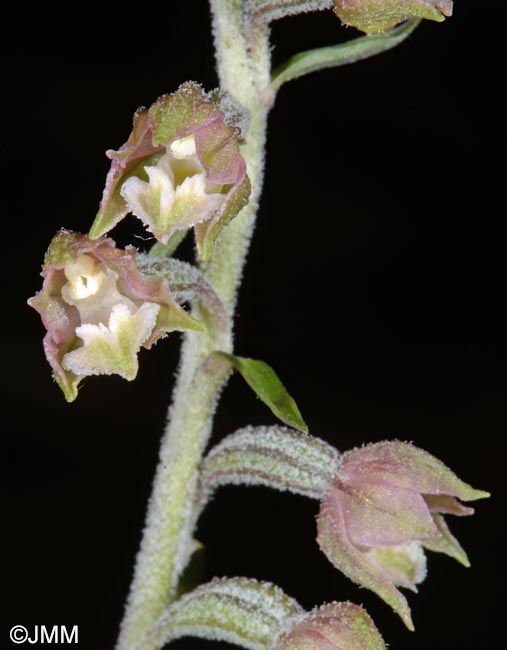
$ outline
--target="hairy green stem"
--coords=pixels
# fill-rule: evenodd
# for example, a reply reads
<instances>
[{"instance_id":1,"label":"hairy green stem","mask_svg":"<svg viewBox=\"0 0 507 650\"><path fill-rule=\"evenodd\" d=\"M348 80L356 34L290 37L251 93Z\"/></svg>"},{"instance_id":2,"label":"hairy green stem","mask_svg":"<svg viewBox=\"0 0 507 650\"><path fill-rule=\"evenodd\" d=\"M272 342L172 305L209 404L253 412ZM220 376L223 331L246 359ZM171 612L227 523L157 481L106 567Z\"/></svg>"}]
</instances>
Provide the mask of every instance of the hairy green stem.
<instances>
[{"instance_id":1,"label":"hairy green stem","mask_svg":"<svg viewBox=\"0 0 507 650\"><path fill-rule=\"evenodd\" d=\"M173 599L178 580L190 556L192 548L192 523L191 508L194 500L199 466L210 434L213 415L218 397L227 377L227 371L211 371L202 363L216 348L232 352L232 333L223 333L217 338L217 332L209 331L204 333L187 333L183 344L179 372L163 440L140 550L137 557L134 577L117 646L118 650L134 650L168 603ZM255 67L251 64L243 28L241 3L231 0L211 0L216 51L221 88L228 91L250 111L251 125L242 150L252 187L250 202L223 232L204 271L223 302L232 320L238 287L255 220L262 182L267 111L265 97L257 88L269 78L270 68L267 44L260 49L263 54L256 56ZM199 305L195 307L198 316Z\"/></svg>"},{"instance_id":2,"label":"hairy green stem","mask_svg":"<svg viewBox=\"0 0 507 650\"><path fill-rule=\"evenodd\" d=\"M204 362L215 349L232 353L232 331L210 328L204 333L186 333L182 348L180 368L162 444L140 550L138 554L131 588L116 650L136 650L169 603L174 600L179 579L192 554L196 514L192 509L195 500L199 468L210 435L213 416L219 395L228 375L228 369ZM303 66L300 58L293 61L271 84L269 26L265 21L249 21L244 13L244 0L210 0L218 71L221 89L230 93L250 113L250 126L242 148L252 189L249 203L219 236L210 260L201 266L205 277L221 299L231 323L233 322L237 292L256 217L263 178L267 115L280 82L329 65L329 57L311 58L311 65ZM384 41L381 48L365 47L364 57L386 49ZM195 317L204 316L205 306L194 304ZM289 74L290 65L296 74ZM303 2L304 7L314 4Z\"/></svg>"}]
</instances>

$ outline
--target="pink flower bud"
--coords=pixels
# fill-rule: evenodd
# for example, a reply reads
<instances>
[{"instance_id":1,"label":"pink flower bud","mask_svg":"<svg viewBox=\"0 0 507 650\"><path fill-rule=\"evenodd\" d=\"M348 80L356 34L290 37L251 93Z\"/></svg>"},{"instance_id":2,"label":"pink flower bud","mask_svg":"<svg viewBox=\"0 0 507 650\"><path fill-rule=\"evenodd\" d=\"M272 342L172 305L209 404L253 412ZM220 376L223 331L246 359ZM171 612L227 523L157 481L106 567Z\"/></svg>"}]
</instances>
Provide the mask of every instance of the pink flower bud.
<instances>
[{"instance_id":1,"label":"pink flower bud","mask_svg":"<svg viewBox=\"0 0 507 650\"><path fill-rule=\"evenodd\" d=\"M138 369L137 355L141 347L149 348L161 337L174 330L202 329L201 325L183 310L173 299L166 283L155 276L143 276L137 266L134 247L123 250L116 248L113 240L103 237L92 241L87 236L62 230L53 238L46 255L42 273L44 280L43 289L27 302L40 314L47 331L44 341L44 349L56 380L68 401L76 399L78 384L85 375L118 374L128 380L134 379Z\"/></svg>"},{"instance_id":2,"label":"pink flower bud","mask_svg":"<svg viewBox=\"0 0 507 650\"><path fill-rule=\"evenodd\" d=\"M364 609L357 605L347 602L326 604L306 614L287 632L281 636L275 646L275 650L385 650L385 645L373 622Z\"/></svg>"},{"instance_id":3,"label":"pink flower bud","mask_svg":"<svg viewBox=\"0 0 507 650\"><path fill-rule=\"evenodd\" d=\"M451 16L453 9L453 0L334 0L334 10L336 14L345 25L355 27L364 32L371 34L382 33L409 19L427 19L442 22L446 16Z\"/></svg>"},{"instance_id":4,"label":"pink flower bud","mask_svg":"<svg viewBox=\"0 0 507 650\"><path fill-rule=\"evenodd\" d=\"M174 93L160 98L148 109L140 109L134 117L133 130L127 142L117 151L108 151L107 155L112 161L99 211L90 231L90 237L94 239L105 234L130 212L139 218L158 240L165 244L176 231L194 227L200 257L208 258L219 231L234 217L248 201L250 186L246 171L246 164L240 153L238 140L241 129L226 124L225 117L216 100L207 95L197 83L187 82Z\"/></svg>"},{"instance_id":5,"label":"pink flower bud","mask_svg":"<svg viewBox=\"0 0 507 650\"><path fill-rule=\"evenodd\" d=\"M468 567L468 558L445 524L442 514L469 515L474 511L462 505L457 499L467 501L488 497L487 493L474 489L462 481L442 463L428 453L410 444L398 441L377 443L345 454L322 501L318 521L318 543L330 561L354 582L375 592L399 614L409 628L413 629L409 608L406 599L396 587L400 586L416 591L416 585L424 579L426 570L424 548L447 554Z\"/></svg>"}]
</instances>

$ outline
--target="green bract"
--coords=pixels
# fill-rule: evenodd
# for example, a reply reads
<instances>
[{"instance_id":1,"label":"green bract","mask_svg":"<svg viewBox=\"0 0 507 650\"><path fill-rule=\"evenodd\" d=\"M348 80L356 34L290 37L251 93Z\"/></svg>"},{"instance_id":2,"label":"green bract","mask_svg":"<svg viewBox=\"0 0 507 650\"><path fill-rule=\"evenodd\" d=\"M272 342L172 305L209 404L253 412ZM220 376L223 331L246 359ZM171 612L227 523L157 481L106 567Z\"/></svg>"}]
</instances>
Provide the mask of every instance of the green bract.
<instances>
[{"instance_id":1,"label":"green bract","mask_svg":"<svg viewBox=\"0 0 507 650\"><path fill-rule=\"evenodd\" d=\"M226 364L238 371L256 394L271 410L280 420L286 424L306 433L309 431L294 400L287 391L276 373L269 365L262 361L238 356L219 351L212 353L210 364Z\"/></svg>"}]
</instances>

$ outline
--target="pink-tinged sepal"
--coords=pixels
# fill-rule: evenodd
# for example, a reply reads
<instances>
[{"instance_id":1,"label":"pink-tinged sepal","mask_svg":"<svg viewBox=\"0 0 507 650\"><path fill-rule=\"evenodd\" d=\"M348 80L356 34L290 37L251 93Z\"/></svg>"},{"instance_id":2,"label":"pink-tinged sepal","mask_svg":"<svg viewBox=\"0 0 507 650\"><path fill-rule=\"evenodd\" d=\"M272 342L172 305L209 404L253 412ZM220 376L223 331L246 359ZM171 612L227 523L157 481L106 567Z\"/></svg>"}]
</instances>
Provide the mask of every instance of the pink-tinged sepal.
<instances>
[{"instance_id":1,"label":"pink-tinged sepal","mask_svg":"<svg viewBox=\"0 0 507 650\"><path fill-rule=\"evenodd\" d=\"M248 203L250 186L246 171L246 165L239 148L240 128L227 124L216 95L207 95L197 83L187 82L174 93L160 98L149 108L136 112L133 131L126 144L117 151L109 151L108 155L112 161L99 211L90 231L90 237L94 239L106 233L130 212L137 216L157 239L164 244L178 231L194 227L200 257L208 259L219 231Z\"/></svg>"},{"instance_id":2,"label":"pink-tinged sepal","mask_svg":"<svg viewBox=\"0 0 507 650\"><path fill-rule=\"evenodd\" d=\"M368 556L369 549L357 545L350 539L344 517L345 513L340 500L340 494L332 488L323 499L317 521L317 540L321 549L332 564L354 582L375 592L397 612L409 629L413 629L412 621L409 607L405 597L396 587L393 580L377 561Z\"/></svg>"},{"instance_id":3,"label":"pink-tinged sepal","mask_svg":"<svg viewBox=\"0 0 507 650\"><path fill-rule=\"evenodd\" d=\"M382 33L409 19L426 19L441 22L447 17L452 16L453 6L453 0L333 0L335 13L345 25L354 27L368 34L377 34Z\"/></svg>"},{"instance_id":4,"label":"pink-tinged sepal","mask_svg":"<svg viewBox=\"0 0 507 650\"><path fill-rule=\"evenodd\" d=\"M375 592L397 612L409 628L413 628L407 600L396 587L403 587L416 591L416 586L425 578L425 560L423 548L447 554L468 567L468 557L448 529L441 514L470 515L473 510L462 505L458 499L473 500L490 496L485 492L476 490L462 481L442 463L428 453L409 444L395 441L375 444L345 453L322 501L318 521L318 541L324 553L332 563L353 581Z\"/></svg>"},{"instance_id":5,"label":"pink-tinged sepal","mask_svg":"<svg viewBox=\"0 0 507 650\"><path fill-rule=\"evenodd\" d=\"M274 650L385 650L385 644L372 620L363 608L350 602L336 602L320 606L298 619L289 631L280 636Z\"/></svg>"},{"instance_id":6,"label":"pink-tinged sepal","mask_svg":"<svg viewBox=\"0 0 507 650\"><path fill-rule=\"evenodd\" d=\"M345 515L346 524L350 535L356 544L363 546L393 546L416 540L434 538L436 534L436 528L424 500L418 493L404 489L399 489L379 484L365 482L357 485L351 484L343 484L342 489L338 485L340 499Z\"/></svg>"},{"instance_id":7,"label":"pink-tinged sepal","mask_svg":"<svg viewBox=\"0 0 507 650\"><path fill-rule=\"evenodd\" d=\"M456 497L465 501L470 501L488 497L488 493L477 490L462 481L443 463L427 452L408 443L399 441L386 441L350 451L345 455L340 470L340 474L346 475L349 482L373 482L407 489L427 495L439 495Z\"/></svg>"},{"instance_id":8,"label":"pink-tinged sepal","mask_svg":"<svg viewBox=\"0 0 507 650\"><path fill-rule=\"evenodd\" d=\"M128 214L128 207L120 192L121 184L138 169L142 171L143 167L139 163L143 161L146 165L150 159L155 156L160 149L152 145L147 109L141 108L135 114L133 120L133 128L128 140L118 151L109 150L105 153L112 162L107 176L99 211L89 233L90 237L94 239L103 235L111 229Z\"/></svg>"},{"instance_id":9,"label":"pink-tinged sepal","mask_svg":"<svg viewBox=\"0 0 507 650\"><path fill-rule=\"evenodd\" d=\"M137 266L135 249L130 247L125 250L116 248L113 240L103 237L92 241L86 236L62 230L53 239L46 255L42 273L44 281L42 290L27 302L40 314L47 331L44 341L44 349L56 380L68 401L76 399L78 386L84 376L102 374L117 374L129 380L135 379L138 368L137 356L141 347L149 348L154 342L171 331L188 329L201 330L202 326L183 310L173 299L166 283L160 278L143 276Z\"/></svg>"},{"instance_id":10,"label":"pink-tinged sepal","mask_svg":"<svg viewBox=\"0 0 507 650\"><path fill-rule=\"evenodd\" d=\"M444 554L454 559L467 568L471 566L466 553L459 543L457 539L453 536L448 527L443 516L439 514L434 514L433 517L440 534L436 539L421 543L426 549Z\"/></svg>"},{"instance_id":11,"label":"pink-tinged sepal","mask_svg":"<svg viewBox=\"0 0 507 650\"><path fill-rule=\"evenodd\" d=\"M78 387L82 377L75 374L69 371L64 370L63 365L63 359L67 353L73 349L77 343L76 337L74 336L62 344L58 345L48 331L43 340L43 346L46 357L52 369L54 379L64 394L65 398L69 403L76 399L78 391Z\"/></svg>"},{"instance_id":12,"label":"pink-tinged sepal","mask_svg":"<svg viewBox=\"0 0 507 650\"><path fill-rule=\"evenodd\" d=\"M459 500L454 497L445 495L435 495L425 494L424 499L431 513L451 514L458 516L466 516L474 514L474 509L463 505Z\"/></svg>"}]
</instances>

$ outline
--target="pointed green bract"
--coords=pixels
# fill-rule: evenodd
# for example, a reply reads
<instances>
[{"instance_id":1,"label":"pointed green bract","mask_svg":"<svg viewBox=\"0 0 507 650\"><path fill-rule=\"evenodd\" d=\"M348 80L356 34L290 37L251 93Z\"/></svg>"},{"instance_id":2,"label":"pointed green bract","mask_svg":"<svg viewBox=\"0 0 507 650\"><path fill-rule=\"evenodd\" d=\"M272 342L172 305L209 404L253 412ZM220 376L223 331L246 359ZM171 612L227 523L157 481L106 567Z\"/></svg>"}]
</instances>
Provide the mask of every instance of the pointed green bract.
<instances>
[{"instance_id":1,"label":"pointed green bract","mask_svg":"<svg viewBox=\"0 0 507 650\"><path fill-rule=\"evenodd\" d=\"M282 422L300 431L307 433L308 429L294 400L289 394L275 372L269 365L262 361L237 356L223 352L214 352L213 356L220 358L238 371L256 394Z\"/></svg>"},{"instance_id":2,"label":"pointed green bract","mask_svg":"<svg viewBox=\"0 0 507 650\"><path fill-rule=\"evenodd\" d=\"M381 35L360 37L344 43L302 52L294 56L273 71L271 87L276 90L285 83L310 73L320 70L354 63L389 50L400 44L411 35L419 23L419 20L410 20L406 24Z\"/></svg>"}]
</instances>

